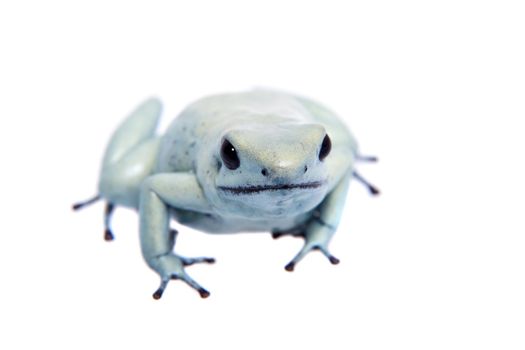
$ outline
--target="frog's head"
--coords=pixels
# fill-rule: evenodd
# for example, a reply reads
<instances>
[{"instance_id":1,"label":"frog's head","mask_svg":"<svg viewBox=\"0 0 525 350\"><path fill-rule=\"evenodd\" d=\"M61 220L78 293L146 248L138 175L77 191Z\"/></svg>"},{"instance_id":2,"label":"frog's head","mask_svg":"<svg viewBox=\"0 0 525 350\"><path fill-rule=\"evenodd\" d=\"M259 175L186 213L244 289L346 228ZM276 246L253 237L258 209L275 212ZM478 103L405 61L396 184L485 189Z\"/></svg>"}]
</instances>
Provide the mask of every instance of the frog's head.
<instances>
[{"instance_id":1,"label":"frog's head","mask_svg":"<svg viewBox=\"0 0 525 350\"><path fill-rule=\"evenodd\" d=\"M331 142L323 126L316 124L269 124L246 126L227 130L218 140L213 157L216 165L212 181L213 186L212 200L218 209L228 211L230 215L249 217L279 217L299 214L315 208L326 195L328 174L324 159L330 156Z\"/></svg>"}]
</instances>

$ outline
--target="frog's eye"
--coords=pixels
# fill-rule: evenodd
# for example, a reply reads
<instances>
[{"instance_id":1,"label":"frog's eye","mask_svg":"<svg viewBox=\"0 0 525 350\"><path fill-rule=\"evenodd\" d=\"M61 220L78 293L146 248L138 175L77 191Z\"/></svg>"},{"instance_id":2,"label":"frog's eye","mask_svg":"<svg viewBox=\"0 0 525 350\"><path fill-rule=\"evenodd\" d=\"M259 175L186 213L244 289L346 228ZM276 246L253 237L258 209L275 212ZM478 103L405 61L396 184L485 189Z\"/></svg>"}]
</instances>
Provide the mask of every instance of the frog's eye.
<instances>
[{"instance_id":1,"label":"frog's eye","mask_svg":"<svg viewBox=\"0 0 525 350\"><path fill-rule=\"evenodd\" d=\"M227 140L225 139L222 144L221 148L220 153L221 158L224 164L228 169L233 170L237 169L240 165L240 161L234 146Z\"/></svg>"},{"instance_id":2,"label":"frog's eye","mask_svg":"<svg viewBox=\"0 0 525 350\"><path fill-rule=\"evenodd\" d=\"M319 154L319 160L322 161L325 159L330 152L331 150L331 141L328 135L326 135L323 140Z\"/></svg>"}]
</instances>

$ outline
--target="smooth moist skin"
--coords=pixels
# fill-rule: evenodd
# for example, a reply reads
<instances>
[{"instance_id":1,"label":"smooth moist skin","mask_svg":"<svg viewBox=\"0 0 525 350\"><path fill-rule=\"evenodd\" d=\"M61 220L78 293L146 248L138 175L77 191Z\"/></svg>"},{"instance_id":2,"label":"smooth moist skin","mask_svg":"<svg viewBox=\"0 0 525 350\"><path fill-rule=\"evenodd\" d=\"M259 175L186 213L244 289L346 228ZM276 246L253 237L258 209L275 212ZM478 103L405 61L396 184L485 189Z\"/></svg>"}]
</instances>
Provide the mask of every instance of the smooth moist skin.
<instances>
[{"instance_id":1,"label":"smooth moist skin","mask_svg":"<svg viewBox=\"0 0 525 350\"><path fill-rule=\"evenodd\" d=\"M157 135L156 130L161 111L161 103L155 99L146 100L117 129L110 140L103 161L99 184L99 194L95 199L103 198L108 202L105 219L106 238L113 239L110 224L111 214L115 206L124 206L136 209L139 213L141 247L145 262L160 275L161 284L153 296L158 299L171 279L181 279L205 297L210 294L186 274L185 266L201 262L214 262L211 258L183 258L174 252L176 231L170 228L171 218L182 224L210 233L269 232L276 237L288 234L304 237L304 246L286 266L289 271L311 250L320 250L334 264L339 261L328 252L328 245L339 223L350 178L358 176L354 168L354 161L360 157L355 139L347 128L334 113L313 100L275 91L259 89L240 93L221 94L204 98L190 105L176 117L163 135ZM371 188L361 177L356 177Z\"/></svg>"}]
</instances>

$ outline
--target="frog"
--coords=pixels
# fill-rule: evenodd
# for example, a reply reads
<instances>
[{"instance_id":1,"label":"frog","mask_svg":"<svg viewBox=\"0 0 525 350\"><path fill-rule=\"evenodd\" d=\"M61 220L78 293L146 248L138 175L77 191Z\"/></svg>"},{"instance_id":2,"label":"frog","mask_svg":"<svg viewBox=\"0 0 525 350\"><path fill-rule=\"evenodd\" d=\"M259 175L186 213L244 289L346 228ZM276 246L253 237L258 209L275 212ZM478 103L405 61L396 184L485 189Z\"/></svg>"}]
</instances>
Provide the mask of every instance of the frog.
<instances>
[{"instance_id":1,"label":"frog","mask_svg":"<svg viewBox=\"0 0 525 350\"><path fill-rule=\"evenodd\" d=\"M196 290L203 299L211 294L185 271L188 266L199 263L214 263L216 259L208 257L186 257L175 253L177 230L170 227L172 222L211 234L226 234L244 232L266 232L277 238L287 235L302 238L304 242L301 248L285 266L285 270L293 271L298 263L312 251L319 251L334 265L341 261L329 251L329 244L341 220L350 180L356 180L364 185L373 196L380 192L357 172L356 165L359 161L376 162L378 157L362 155L355 137L343 121L332 111L313 99L281 91L259 88L245 91L225 93L208 96L191 103L171 123L163 134L156 133L163 106L158 98L152 97L143 102L120 124L111 137L102 160L97 193L93 198L74 204L73 209L78 210L100 200L105 200L104 225L104 238L109 241L114 239L110 222L115 208L120 206L133 209L138 213L140 245L143 258L147 264L160 278L160 284L153 294L153 299L160 299L170 281L180 280Z\"/></svg>"}]
</instances>

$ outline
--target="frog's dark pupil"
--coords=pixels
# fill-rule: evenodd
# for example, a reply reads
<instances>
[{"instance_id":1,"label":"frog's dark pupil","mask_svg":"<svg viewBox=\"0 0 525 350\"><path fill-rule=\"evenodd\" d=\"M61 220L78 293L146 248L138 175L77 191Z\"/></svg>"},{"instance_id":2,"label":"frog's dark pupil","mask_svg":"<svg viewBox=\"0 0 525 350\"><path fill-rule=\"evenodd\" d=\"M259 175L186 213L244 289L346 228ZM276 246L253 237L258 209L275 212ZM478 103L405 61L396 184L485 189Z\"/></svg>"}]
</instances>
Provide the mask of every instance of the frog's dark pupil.
<instances>
[{"instance_id":1,"label":"frog's dark pupil","mask_svg":"<svg viewBox=\"0 0 525 350\"><path fill-rule=\"evenodd\" d=\"M221 148L220 155L223 162L226 167L231 170L237 169L240 165L240 161L234 146L227 140L224 140L222 145Z\"/></svg>"},{"instance_id":2,"label":"frog's dark pupil","mask_svg":"<svg viewBox=\"0 0 525 350\"><path fill-rule=\"evenodd\" d=\"M326 135L323 140L319 154L319 158L322 162L330 152L331 150L331 141L328 135Z\"/></svg>"}]
</instances>

